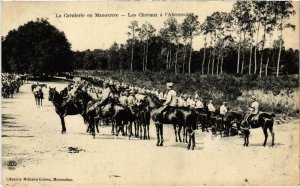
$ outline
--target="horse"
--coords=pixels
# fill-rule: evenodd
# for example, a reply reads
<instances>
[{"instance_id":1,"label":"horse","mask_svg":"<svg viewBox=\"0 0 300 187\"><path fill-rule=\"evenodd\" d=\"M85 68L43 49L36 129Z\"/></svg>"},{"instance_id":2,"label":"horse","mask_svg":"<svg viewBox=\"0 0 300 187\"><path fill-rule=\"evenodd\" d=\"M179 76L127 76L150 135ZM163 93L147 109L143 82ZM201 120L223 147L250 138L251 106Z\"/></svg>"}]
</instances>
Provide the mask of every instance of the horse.
<instances>
[{"instance_id":1,"label":"horse","mask_svg":"<svg viewBox=\"0 0 300 187\"><path fill-rule=\"evenodd\" d=\"M194 150L195 146L195 131L197 127L197 119L198 117L195 111L186 107L175 107L167 110L162 115L161 113L161 109L162 103L158 98L157 96L153 95L146 95L145 99L147 99L149 104L150 105L148 106L153 108L152 113L152 119L155 123L157 136L157 146L163 146L164 139L163 138L163 124L172 124L174 128L175 132L175 141L178 142L177 135L179 136L179 141L181 141L180 132L180 131L182 127L187 128L187 132L189 133L189 139L187 149L191 149ZM179 129L177 130L177 125Z\"/></svg>"},{"instance_id":2,"label":"horse","mask_svg":"<svg viewBox=\"0 0 300 187\"><path fill-rule=\"evenodd\" d=\"M205 132L209 132L208 128L209 126L209 121L210 113L207 108L207 107L203 108L200 108L195 110L198 115L198 124L202 124L201 125L202 132L207 131Z\"/></svg>"},{"instance_id":3,"label":"horse","mask_svg":"<svg viewBox=\"0 0 300 187\"><path fill-rule=\"evenodd\" d=\"M149 108L147 100L142 100L141 104L138 106L137 111L138 111L137 114L136 119L137 117L138 124L136 124L140 126L140 136L139 134L140 139L146 139L150 140L150 134L149 129L151 117L150 112L150 108ZM142 131L143 129L144 133L142 135Z\"/></svg>"},{"instance_id":4,"label":"horse","mask_svg":"<svg viewBox=\"0 0 300 187\"><path fill-rule=\"evenodd\" d=\"M97 133L99 133L99 129L98 126L99 122L99 118L95 117L92 118L90 114L89 116L87 113L87 109L90 105L90 103L94 103L95 101L87 92L80 90L76 90L75 93L75 100L76 100L81 103L82 109L83 107L82 115L84 119L85 123L88 123L88 127L86 131L87 132L91 133L94 137L92 130L92 125L95 125L96 127ZM65 92L61 91L61 94L65 94Z\"/></svg>"},{"instance_id":5,"label":"horse","mask_svg":"<svg viewBox=\"0 0 300 187\"><path fill-rule=\"evenodd\" d=\"M272 137L272 141L271 146L274 146L275 132L274 134L273 127L275 114L274 113L270 114L264 112L260 112L262 113L257 114L258 116L251 117L253 118L251 119L256 118L258 119L250 121L243 120L241 123L241 128L244 132L244 142L243 146L248 146L249 144L249 140L250 128L257 128L262 127L262 129L264 133L265 138L263 144L264 148L266 145L266 144L268 137L268 129L270 132Z\"/></svg>"},{"instance_id":6,"label":"horse","mask_svg":"<svg viewBox=\"0 0 300 187\"><path fill-rule=\"evenodd\" d=\"M238 134L238 130L240 129L240 126L243 115L241 113L233 111L229 111L225 113L223 120L225 131L225 135L231 136L229 135L234 135Z\"/></svg>"},{"instance_id":7,"label":"horse","mask_svg":"<svg viewBox=\"0 0 300 187\"><path fill-rule=\"evenodd\" d=\"M122 131L122 134L125 135L124 130L124 125L128 123L132 116L131 112L120 104L115 101L116 100L110 98L108 103L106 104L102 107L97 107L93 110L88 112L86 111L87 118L89 125L89 130L95 139L96 132L95 134L95 127L98 128L97 123L98 125L98 118L106 119L107 118L111 118L115 120L115 123L112 123L112 134L114 134L114 128L116 128L116 136L118 136L119 132ZM77 96L81 101L85 100L86 106L85 105L85 110L86 110L99 101L94 101L86 92L82 91L80 92L86 94L81 94L81 96L77 95Z\"/></svg>"},{"instance_id":8,"label":"horse","mask_svg":"<svg viewBox=\"0 0 300 187\"><path fill-rule=\"evenodd\" d=\"M49 95L48 100L52 102L55 108L56 113L59 115L61 122L62 129L61 132L63 134L67 133L66 132L66 128L64 119L66 110L67 108L67 114L65 115L75 115L82 114L83 112L83 110L82 105L80 108L80 103L76 102L78 103L73 102L73 103L63 107L62 105L64 100L62 96L56 91L56 88L53 88L49 87Z\"/></svg>"},{"instance_id":9,"label":"horse","mask_svg":"<svg viewBox=\"0 0 300 187\"><path fill-rule=\"evenodd\" d=\"M36 87L39 86L42 88L44 87L47 88L47 84L42 84L36 85L38 84L32 84L31 87L32 93Z\"/></svg>"},{"instance_id":10,"label":"horse","mask_svg":"<svg viewBox=\"0 0 300 187\"><path fill-rule=\"evenodd\" d=\"M37 90L39 91L35 91L34 94L35 99L37 107L38 106L42 106L42 100L44 99L42 90Z\"/></svg>"}]
</instances>

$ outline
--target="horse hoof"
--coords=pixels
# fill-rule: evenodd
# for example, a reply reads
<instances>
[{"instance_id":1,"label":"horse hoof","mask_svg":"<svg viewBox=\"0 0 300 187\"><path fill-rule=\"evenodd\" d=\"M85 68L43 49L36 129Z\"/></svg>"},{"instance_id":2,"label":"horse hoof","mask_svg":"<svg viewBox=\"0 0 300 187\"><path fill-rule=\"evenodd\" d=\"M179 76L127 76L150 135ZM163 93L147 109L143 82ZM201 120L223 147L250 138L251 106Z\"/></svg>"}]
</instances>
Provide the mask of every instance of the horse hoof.
<instances>
[{"instance_id":1,"label":"horse hoof","mask_svg":"<svg viewBox=\"0 0 300 187\"><path fill-rule=\"evenodd\" d=\"M159 143L157 143L156 146L159 146Z\"/></svg>"},{"instance_id":2,"label":"horse hoof","mask_svg":"<svg viewBox=\"0 0 300 187\"><path fill-rule=\"evenodd\" d=\"M163 143L162 143L158 146L163 146Z\"/></svg>"},{"instance_id":3,"label":"horse hoof","mask_svg":"<svg viewBox=\"0 0 300 187\"><path fill-rule=\"evenodd\" d=\"M192 147L192 150L194 150L194 147Z\"/></svg>"}]
</instances>

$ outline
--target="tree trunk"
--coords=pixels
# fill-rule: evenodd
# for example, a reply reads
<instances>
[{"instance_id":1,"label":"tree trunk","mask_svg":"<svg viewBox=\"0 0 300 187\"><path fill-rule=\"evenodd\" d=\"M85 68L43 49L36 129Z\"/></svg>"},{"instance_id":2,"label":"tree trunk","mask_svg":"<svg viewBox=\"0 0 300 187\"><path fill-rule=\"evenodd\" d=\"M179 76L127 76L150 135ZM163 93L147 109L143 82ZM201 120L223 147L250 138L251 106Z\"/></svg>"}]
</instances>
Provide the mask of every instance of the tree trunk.
<instances>
[{"instance_id":1,"label":"tree trunk","mask_svg":"<svg viewBox=\"0 0 300 187\"><path fill-rule=\"evenodd\" d=\"M168 52L167 53L166 65L166 69L168 69L169 60L168 62L169 58L169 50L167 49Z\"/></svg>"},{"instance_id":2,"label":"tree trunk","mask_svg":"<svg viewBox=\"0 0 300 187\"><path fill-rule=\"evenodd\" d=\"M220 73L223 74L223 67L224 57L222 56L221 60L221 64Z\"/></svg>"},{"instance_id":3,"label":"tree trunk","mask_svg":"<svg viewBox=\"0 0 300 187\"><path fill-rule=\"evenodd\" d=\"M265 70L265 75L267 78L268 74L268 67L271 54L272 42L272 38L273 34L271 32L270 37L270 47L269 48L267 60Z\"/></svg>"},{"instance_id":4,"label":"tree trunk","mask_svg":"<svg viewBox=\"0 0 300 187\"><path fill-rule=\"evenodd\" d=\"M185 66L186 52L186 45L184 46L184 50L183 63L183 70L182 72L184 75L185 71Z\"/></svg>"},{"instance_id":5,"label":"tree trunk","mask_svg":"<svg viewBox=\"0 0 300 187\"><path fill-rule=\"evenodd\" d=\"M132 47L131 54L131 58L130 67L132 73L133 70L133 59L134 49L134 45Z\"/></svg>"},{"instance_id":6,"label":"tree trunk","mask_svg":"<svg viewBox=\"0 0 300 187\"><path fill-rule=\"evenodd\" d=\"M257 30L256 43L254 53L254 62L255 60L254 69L254 74L258 73L257 72L257 47L259 42L258 41L259 32L260 28L260 21L258 24Z\"/></svg>"},{"instance_id":7,"label":"tree trunk","mask_svg":"<svg viewBox=\"0 0 300 187\"><path fill-rule=\"evenodd\" d=\"M146 47L145 60L145 70L147 70L148 62L148 57L147 59L148 53L148 39L146 43Z\"/></svg>"},{"instance_id":8,"label":"tree trunk","mask_svg":"<svg viewBox=\"0 0 300 187\"><path fill-rule=\"evenodd\" d=\"M191 64L192 50L193 50L192 47L192 42L193 38L191 38L190 45L190 51L189 60L188 67L189 65L188 70L188 74L191 74Z\"/></svg>"},{"instance_id":9,"label":"tree trunk","mask_svg":"<svg viewBox=\"0 0 300 187\"><path fill-rule=\"evenodd\" d=\"M206 54L206 47L204 47L204 54L202 63L202 67L201 72L202 70L202 75L204 75L204 67Z\"/></svg>"},{"instance_id":10,"label":"tree trunk","mask_svg":"<svg viewBox=\"0 0 300 187\"><path fill-rule=\"evenodd\" d=\"M146 48L144 43L143 48L143 71L145 71L145 57L146 49L144 48Z\"/></svg>"},{"instance_id":11,"label":"tree trunk","mask_svg":"<svg viewBox=\"0 0 300 187\"><path fill-rule=\"evenodd\" d=\"M215 55L213 54L213 59L212 59L212 75L214 74L214 62L215 62ZM214 52L213 52L214 53Z\"/></svg>"},{"instance_id":12,"label":"tree trunk","mask_svg":"<svg viewBox=\"0 0 300 187\"><path fill-rule=\"evenodd\" d=\"M219 75L219 63L220 59L219 61L220 57L221 56L218 56L217 61L217 75Z\"/></svg>"},{"instance_id":13,"label":"tree trunk","mask_svg":"<svg viewBox=\"0 0 300 187\"><path fill-rule=\"evenodd\" d=\"M262 73L262 68L263 56L263 52L264 48L265 38L266 26L264 26L263 40L262 45L261 53L260 66L259 77L261 77Z\"/></svg>"},{"instance_id":14,"label":"tree trunk","mask_svg":"<svg viewBox=\"0 0 300 187\"><path fill-rule=\"evenodd\" d=\"M244 70L245 54L245 50L243 48L242 61L242 65L240 73L243 74Z\"/></svg>"},{"instance_id":15,"label":"tree trunk","mask_svg":"<svg viewBox=\"0 0 300 187\"><path fill-rule=\"evenodd\" d=\"M241 42L241 32L239 35L239 39L238 50L238 54L237 67L237 74L239 74L239 70L240 66L239 68L240 60L240 56Z\"/></svg>"},{"instance_id":16,"label":"tree trunk","mask_svg":"<svg viewBox=\"0 0 300 187\"><path fill-rule=\"evenodd\" d=\"M177 68L178 58L179 44L177 44L177 46L175 56L175 75L177 75Z\"/></svg>"},{"instance_id":17,"label":"tree trunk","mask_svg":"<svg viewBox=\"0 0 300 187\"><path fill-rule=\"evenodd\" d=\"M170 59L169 64L169 70L171 68L172 58L172 49L170 49L170 57L169 61Z\"/></svg>"},{"instance_id":18,"label":"tree trunk","mask_svg":"<svg viewBox=\"0 0 300 187\"><path fill-rule=\"evenodd\" d=\"M252 61L252 42L249 43L251 43L250 47L250 51L249 64L249 69L248 74L251 75L251 71Z\"/></svg>"},{"instance_id":19,"label":"tree trunk","mask_svg":"<svg viewBox=\"0 0 300 187\"><path fill-rule=\"evenodd\" d=\"M210 49L209 55L209 59L208 63L207 74L211 73L210 72L210 68L211 56L211 51Z\"/></svg>"},{"instance_id":20,"label":"tree trunk","mask_svg":"<svg viewBox=\"0 0 300 187\"><path fill-rule=\"evenodd\" d=\"M277 79L279 76L279 71L280 65L280 61L282 46L282 37L283 39L282 33L282 29L281 31L280 40L279 49L277 62L276 75Z\"/></svg>"}]
</instances>

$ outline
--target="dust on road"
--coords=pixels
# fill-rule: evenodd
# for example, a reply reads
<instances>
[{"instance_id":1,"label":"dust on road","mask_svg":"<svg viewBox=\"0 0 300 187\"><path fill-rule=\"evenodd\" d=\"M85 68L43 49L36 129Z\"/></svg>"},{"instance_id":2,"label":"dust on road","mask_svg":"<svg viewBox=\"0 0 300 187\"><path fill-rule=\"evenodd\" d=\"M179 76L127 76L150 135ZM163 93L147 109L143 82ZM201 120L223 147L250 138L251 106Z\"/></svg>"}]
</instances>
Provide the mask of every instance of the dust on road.
<instances>
[{"instance_id":1,"label":"dust on road","mask_svg":"<svg viewBox=\"0 0 300 187\"><path fill-rule=\"evenodd\" d=\"M51 102L47 101L48 89L44 89L45 97L42 107L36 106L30 88L30 84L21 86L20 93L13 99L2 99L2 145L3 185L32 186L49 185L177 185L299 185L299 119L293 120L287 124L275 125L274 129L275 135L275 147L270 147L270 136L266 147L262 146L264 136L261 129L252 129L250 137L250 147L243 147L243 141L240 137L219 138L208 133L196 132L196 147L194 151L188 151L185 143L176 143L173 128L169 126L164 127L164 136L165 142L163 147L156 147L155 127L151 123L150 130L151 140L141 140L133 137L130 141L127 137L115 137L110 134L110 127L100 127L100 134L96 134L96 139L85 133L86 128L80 115L66 117L67 134L62 135L60 121ZM59 91L67 85L62 82L47 82L48 87L56 87ZM8 161L15 161L17 165L10 169L8 165ZM13 179L21 179L21 181L9 181Z\"/></svg>"}]
</instances>

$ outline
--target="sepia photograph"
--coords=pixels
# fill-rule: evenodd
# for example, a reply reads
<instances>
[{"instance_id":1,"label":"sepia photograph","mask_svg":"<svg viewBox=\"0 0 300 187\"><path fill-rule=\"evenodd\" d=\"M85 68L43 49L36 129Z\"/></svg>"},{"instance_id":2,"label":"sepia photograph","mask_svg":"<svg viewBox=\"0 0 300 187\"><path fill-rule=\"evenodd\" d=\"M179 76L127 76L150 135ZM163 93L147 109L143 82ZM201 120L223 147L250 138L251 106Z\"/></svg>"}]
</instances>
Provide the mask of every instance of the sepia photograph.
<instances>
[{"instance_id":1,"label":"sepia photograph","mask_svg":"<svg viewBox=\"0 0 300 187\"><path fill-rule=\"evenodd\" d=\"M72 1L1 1L1 142L2 176L0 180L3 186L210 186L300 186L300 144L299 35L299 2L295 1L92 1L88 2Z\"/></svg>"}]
</instances>

